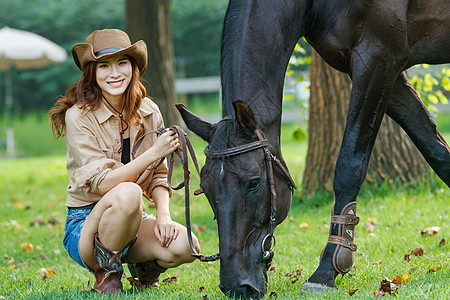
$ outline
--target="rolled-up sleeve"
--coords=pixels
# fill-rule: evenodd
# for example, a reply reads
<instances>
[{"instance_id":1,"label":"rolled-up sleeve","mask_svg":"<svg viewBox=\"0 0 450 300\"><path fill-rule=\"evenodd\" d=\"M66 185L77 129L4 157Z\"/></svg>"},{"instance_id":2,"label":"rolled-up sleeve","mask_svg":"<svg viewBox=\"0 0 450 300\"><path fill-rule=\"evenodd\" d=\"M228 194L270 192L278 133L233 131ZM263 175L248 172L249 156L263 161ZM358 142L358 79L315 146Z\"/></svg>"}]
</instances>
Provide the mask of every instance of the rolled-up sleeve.
<instances>
[{"instance_id":1,"label":"rolled-up sleeve","mask_svg":"<svg viewBox=\"0 0 450 300\"><path fill-rule=\"evenodd\" d=\"M89 128L88 118L77 118L71 114L66 114L66 133L65 135L68 153L68 165L69 175L72 179L72 183L77 187L90 193L99 194L98 187L108 172L123 165L118 161L113 158L113 150L105 146L100 144L97 138Z\"/></svg>"},{"instance_id":2,"label":"rolled-up sleeve","mask_svg":"<svg viewBox=\"0 0 450 300\"><path fill-rule=\"evenodd\" d=\"M140 185L143 188L145 196L150 199L151 194L154 188L158 186L162 186L168 189L170 198L172 195L172 190L169 185L167 180L168 171L166 161L165 159L155 170L155 166L160 162L158 161L154 163L137 178L136 183ZM143 104L143 109L149 111L153 111L152 115L148 115L145 119L147 123L148 128L157 129L164 128L164 124L163 119L158 106L148 99L144 99L146 100ZM156 135L150 135L146 136L141 146L136 155L137 157L153 145L156 140Z\"/></svg>"},{"instance_id":3,"label":"rolled-up sleeve","mask_svg":"<svg viewBox=\"0 0 450 300\"><path fill-rule=\"evenodd\" d=\"M167 188L169 192L169 195L171 198L172 194L172 190L169 185L167 181L167 177L168 171L165 163L163 163L155 170L154 170L152 179L147 189L146 190L147 195L151 195L153 189L157 187L158 186L162 186Z\"/></svg>"}]
</instances>

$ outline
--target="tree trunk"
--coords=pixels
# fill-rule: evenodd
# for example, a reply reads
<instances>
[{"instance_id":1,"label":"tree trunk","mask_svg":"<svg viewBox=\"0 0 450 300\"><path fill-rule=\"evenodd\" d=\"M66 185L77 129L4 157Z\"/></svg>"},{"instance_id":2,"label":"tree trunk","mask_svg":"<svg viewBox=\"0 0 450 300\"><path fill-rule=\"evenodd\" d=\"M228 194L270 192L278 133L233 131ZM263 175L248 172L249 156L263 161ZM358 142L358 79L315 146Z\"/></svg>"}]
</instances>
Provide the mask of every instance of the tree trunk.
<instances>
[{"instance_id":1,"label":"tree trunk","mask_svg":"<svg viewBox=\"0 0 450 300\"><path fill-rule=\"evenodd\" d=\"M178 123L179 119L174 106L176 99L174 84L175 72L173 59L174 55L170 13L170 0L127 0L126 4L127 22L127 30L132 42L143 39L147 44L149 54L147 70L143 77L143 82L147 89L147 94L156 102L160 109L163 116L165 125L168 126Z\"/></svg>"},{"instance_id":2,"label":"tree trunk","mask_svg":"<svg viewBox=\"0 0 450 300\"><path fill-rule=\"evenodd\" d=\"M330 192L333 190L333 183L335 164L339 153L344 131L351 91L351 81L348 76L330 67L314 50L312 56L308 131L309 143L303 180L304 191L310 193L324 189ZM429 176L429 166L406 134L393 120L386 116L382 123L369 164L366 181L373 182L381 182L388 180L391 184L397 178L403 182Z\"/></svg>"}]
</instances>

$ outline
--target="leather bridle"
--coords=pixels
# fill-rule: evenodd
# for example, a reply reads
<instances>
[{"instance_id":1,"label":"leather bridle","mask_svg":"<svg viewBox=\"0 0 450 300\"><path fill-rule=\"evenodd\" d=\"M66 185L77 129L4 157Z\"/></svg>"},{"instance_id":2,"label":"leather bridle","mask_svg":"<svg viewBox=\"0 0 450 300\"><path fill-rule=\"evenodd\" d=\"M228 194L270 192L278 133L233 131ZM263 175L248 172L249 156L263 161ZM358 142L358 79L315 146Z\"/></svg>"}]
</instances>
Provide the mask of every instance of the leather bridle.
<instances>
[{"instance_id":1,"label":"leather bridle","mask_svg":"<svg viewBox=\"0 0 450 300\"><path fill-rule=\"evenodd\" d=\"M277 207L277 197L273 172L273 161L278 166L289 181L292 192L297 188L287 168L283 165L279 159L270 152L268 140L264 138L260 131L256 128L255 133L258 138L258 141L222 150L210 150L208 145L204 152L206 156L212 159L221 159L241 154L262 148L264 152L266 170L267 172L267 177L270 188L271 197L270 198L270 205L269 228L268 233L264 238L262 242L262 262L266 261L269 266L274 254L274 250L276 242L274 235ZM269 249L266 249L265 245L267 241L270 241L270 245Z\"/></svg>"},{"instance_id":2,"label":"leather bridle","mask_svg":"<svg viewBox=\"0 0 450 300\"><path fill-rule=\"evenodd\" d=\"M283 165L279 159L270 152L268 140L264 138L260 131L256 128L255 133L258 138L258 141L253 142L239 146L229 148L222 150L210 150L208 145L205 149L204 152L207 157L213 159L221 159L241 154L262 148L264 152L267 175L271 195L270 200L270 205L269 228L268 233L264 238L262 242L262 256L261 261L266 262L269 267L273 257L276 241L274 235L277 207L277 197L273 172L273 161L278 166L289 181L292 192L297 188L287 168ZM181 127L175 125L169 128L175 131L179 138L180 146L175 152L170 155L167 180L170 187L175 190L185 187L185 210L186 226L189 244L192 252L192 256L204 262L214 261L220 259L220 253L208 256L202 255L196 252L193 245L190 215L189 185L190 175L188 164L188 151L198 174L200 173L197 160L191 143L187 135ZM174 165L174 155L179 156L184 172L184 181L173 187L171 181ZM147 134L152 133L162 134L167 130L162 128L155 131L149 131L140 138L133 148L132 153L134 156L143 139ZM267 241L270 241L270 246L267 250L265 245ZM202 193L202 189L195 191L195 195ZM154 168L156 169L164 160L163 158Z\"/></svg>"}]
</instances>

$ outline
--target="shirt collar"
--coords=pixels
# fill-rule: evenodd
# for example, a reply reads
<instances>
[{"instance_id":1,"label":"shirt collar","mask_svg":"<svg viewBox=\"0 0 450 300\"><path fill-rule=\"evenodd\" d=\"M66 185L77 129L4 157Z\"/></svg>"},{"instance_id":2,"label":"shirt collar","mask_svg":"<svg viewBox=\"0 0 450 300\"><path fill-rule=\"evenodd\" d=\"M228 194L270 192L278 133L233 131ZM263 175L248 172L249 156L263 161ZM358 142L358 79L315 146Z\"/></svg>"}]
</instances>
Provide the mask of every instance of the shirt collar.
<instances>
[{"instance_id":1,"label":"shirt collar","mask_svg":"<svg viewBox=\"0 0 450 300\"><path fill-rule=\"evenodd\" d=\"M99 122L99 123L103 123L107 121L110 117L114 116L114 115L106 106L103 100L102 102L101 100L99 108L93 112Z\"/></svg>"},{"instance_id":2,"label":"shirt collar","mask_svg":"<svg viewBox=\"0 0 450 300\"><path fill-rule=\"evenodd\" d=\"M103 100L101 101L98 109L94 111L93 112L97 119L101 124L105 122L110 118L116 115L110 111L107 107ZM146 105L144 101L143 101L140 108L140 112L142 117L145 117L153 113L154 111L150 106Z\"/></svg>"}]
</instances>

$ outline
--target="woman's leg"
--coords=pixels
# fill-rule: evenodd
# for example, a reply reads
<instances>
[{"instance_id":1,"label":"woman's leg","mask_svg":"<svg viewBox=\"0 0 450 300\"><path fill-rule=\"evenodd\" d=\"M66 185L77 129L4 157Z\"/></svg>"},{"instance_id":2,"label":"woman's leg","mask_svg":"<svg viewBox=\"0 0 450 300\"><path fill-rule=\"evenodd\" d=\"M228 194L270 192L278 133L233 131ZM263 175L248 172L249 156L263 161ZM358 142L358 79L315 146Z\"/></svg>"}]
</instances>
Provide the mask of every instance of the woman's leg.
<instances>
[{"instance_id":1,"label":"woman's leg","mask_svg":"<svg viewBox=\"0 0 450 300\"><path fill-rule=\"evenodd\" d=\"M138 233L138 237L136 242L127 255L127 260L133 263L150 261L155 260L161 266L167 268L173 268L185 263L192 262L195 258L192 257L186 230L184 226L177 224L179 232L180 232L177 238L167 247L162 247L160 243L157 239L154 232L155 219L151 218L147 218L143 220ZM198 239L193 234L193 241L196 252L200 252Z\"/></svg>"},{"instance_id":2,"label":"woman's leg","mask_svg":"<svg viewBox=\"0 0 450 300\"><path fill-rule=\"evenodd\" d=\"M82 230L80 238L80 253L83 260L90 268L99 270L98 250L100 249L100 259L105 255L117 260L114 255L118 250L126 249L124 256L129 263L141 263L135 267L139 272L144 282L151 283L157 282L160 274L167 268L172 268L193 261L185 227L177 223L180 234L168 247L162 247L154 233L155 219L151 218L142 219L143 210L142 191L139 186L133 183L121 183L106 194L97 204L87 218ZM197 238L193 236L194 249L199 252L199 244ZM104 274L96 275L96 286ZM130 249L126 246L133 241L133 245Z\"/></svg>"},{"instance_id":3,"label":"woman's leg","mask_svg":"<svg viewBox=\"0 0 450 300\"><path fill-rule=\"evenodd\" d=\"M176 224L180 233L176 239L172 241L168 247L162 247L160 242L156 238L154 231L156 220L153 218L145 218L138 233L138 239L136 243L131 249L127 257L128 261L134 263L130 269L132 277L138 278L139 286L146 287L158 286L160 274L164 272L169 268L176 267L184 263L192 262L194 259L191 255L191 251L187 236L187 232L185 227L177 223ZM199 245L197 238L193 235L193 245L197 253L200 252Z\"/></svg>"},{"instance_id":4,"label":"woman's leg","mask_svg":"<svg viewBox=\"0 0 450 300\"><path fill-rule=\"evenodd\" d=\"M80 235L80 253L83 260L91 269L94 269L96 259L94 255L94 236L98 233L102 245L113 252L119 250L124 246L135 238L138 232L142 219L143 204L142 197L142 190L137 184L126 182L118 185L105 194L101 200L96 205L86 220Z\"/></svg>"}]
</instances>

